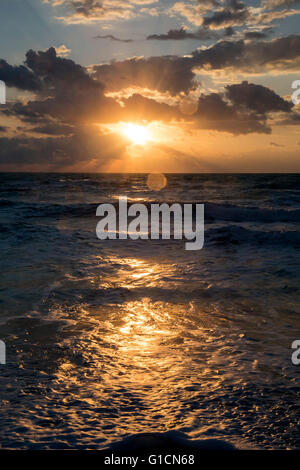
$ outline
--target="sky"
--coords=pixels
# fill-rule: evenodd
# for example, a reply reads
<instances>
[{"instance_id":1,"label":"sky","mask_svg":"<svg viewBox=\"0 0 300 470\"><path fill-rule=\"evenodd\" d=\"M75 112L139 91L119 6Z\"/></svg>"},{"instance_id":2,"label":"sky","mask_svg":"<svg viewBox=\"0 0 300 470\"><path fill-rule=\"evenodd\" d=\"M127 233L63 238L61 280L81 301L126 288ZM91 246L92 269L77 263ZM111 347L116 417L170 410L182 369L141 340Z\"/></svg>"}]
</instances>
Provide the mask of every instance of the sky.
<instances>
[{"instance_id":1,"label":"sky","mask_svg":"<svg viewBox=\"0 0 300 470\"><path fill-rule=\"evenodd\" d=\"M153 172L164 173L187 172L275 172L284 173L300 171L300 105L292 102L292 83L300 78L300 0L153 0L0 0L0 78L6 85L6 104L0 104L0 171L91 172Z\"/></svg>"}]
</instances>

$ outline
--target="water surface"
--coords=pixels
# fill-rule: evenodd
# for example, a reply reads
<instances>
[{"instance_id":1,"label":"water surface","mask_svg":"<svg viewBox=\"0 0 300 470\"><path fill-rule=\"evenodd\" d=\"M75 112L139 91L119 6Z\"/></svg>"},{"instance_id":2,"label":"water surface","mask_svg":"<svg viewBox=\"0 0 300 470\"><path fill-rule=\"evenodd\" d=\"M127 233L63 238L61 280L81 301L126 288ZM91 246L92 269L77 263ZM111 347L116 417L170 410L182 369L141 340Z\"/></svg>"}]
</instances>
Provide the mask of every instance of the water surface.
<instances>
[{"instance_id":1,"label":"water surface","mask_svg":"<svg viewBox=\"0 0 300 470\"><path fill-rule=\"evenodd\" d=\"M1 243L0 336L7 344L8 364L0 367L0 440L2 448L104 448L126 436L140 432L182 431L192 438L220 438L242 447L281 448L299 448L299 368L291 363L291 343L300 336L299 303L299 230L300 212L299 175L167 175L168 187L158 192L150 191L146 185L147 175L31 174L0 174L0 237ZM184 241L101 241L96 238L96 208L100 203L117 201L119 196L127 196L131 202L197 202L205 204L205 245L202 251L184 251Z\"/></svg>"}]
</instances>

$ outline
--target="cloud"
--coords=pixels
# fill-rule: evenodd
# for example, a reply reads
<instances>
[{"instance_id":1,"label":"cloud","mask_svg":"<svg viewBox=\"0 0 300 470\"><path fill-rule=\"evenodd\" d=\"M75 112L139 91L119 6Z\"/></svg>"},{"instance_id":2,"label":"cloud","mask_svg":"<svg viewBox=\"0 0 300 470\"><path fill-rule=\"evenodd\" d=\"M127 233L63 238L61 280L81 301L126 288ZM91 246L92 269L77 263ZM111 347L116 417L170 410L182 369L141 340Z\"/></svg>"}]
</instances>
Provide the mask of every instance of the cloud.
<instances>
[{"instance_id":1,"label":"cloud","mask_svg":"<svg viewBox=\"0 0 300 470\"><path fill-rule=\"evenodd\" d=\"M109 21L132 18L138 15L141 9L148 11L147 10L147 5L151 5L158 2L158 0L44 0L45 3L50 3L54 7L63 7L61 11L61 16L57 16L57 19L69 24L90 23L102 21Z\"/></svg>"},{"instance_id":2,"label":"cloud","mask_svg":"<svg viewBox=\"0 0 300 470\"><path fill-rule=\"evenodd\" d=\"M194 118L197 118L197 123L200 128L226 132L237 135L241 134L260 133L271 134L271 129L266 122L266 116L259 116L254 112L242 108L226 101L222 95L215 93L208 95L202 95L199 99L197 114Z\"/></svg>"},{"instance_id":3,"label":"cloud","mask_svg":"<svg viewBox=\"0 0 300 470\"><path fill-rule=\"evenodd\" d=\"M26 67L22 65L18 66L14 66L10 65L4 60L0 58L0 80L5 82L6 86L11 87L15 87L23 90L34 91L38 91L41 87L41 83L38 77Z\"/></svg>"},{"instance_id":4,"label":"cloud","mask_svg":"<svg viewBox=\"0 0 300 470\"><path fill-rule=\"evenodd\" d=\"M13 168L24 169L28 168L47 169L54 171L61 171L81 165L87 166L92 164L96 171L106 167L111 161L122 159L126 154L127 140L113 134L101 134L99 130L91 129L87 130L78 128L73 135L43 138L18 136L13 138L0 137L0 168Z\"/></svg>"},{"instance_id":5,"label":"cloud","mask_svg":"<svg viewBox=\"0 0 300 470\"><path fill-rule=\"evenodd\" d=\"M248 24L257 25L269 24L277 20L280 20L290 16L299 15L300 11L296 9L287 8L273 11L271 10L265 10L262 8L251 8L251 18Z\"/></svg>"},{"instance_id":6,"label":"cloud","mask_svg":"<svg viewBox=\"0 0 300 470\"><path fill-rule=\"evenodd\" d=\"M20 102L9 104L3 112L9 116L17 116L29 123L37 123L45 116L49 118L65 121L69 123L100 122L106 122L116 118L122 111L120 104L111 98L106 97L104 93L104 86L101 82L91 78L84 67L69 59L58 57L53 47L45 51L37 51L29 50L26 55L25 65L22 69L23 75L30 77L30 81L23 82L18 75L19 67L13 67L13 71L18 72L11 76L15 79L6 84L23 89L32 90L32 83L37 84L34 88L36 92L35 98L26 103Z\"/></svg>"},{"instance_id":7,"label":"cloud","mask_svg":"<svg viewBox=\"0 0 300 470\"><path fill-rule=\"evenodd\" d=\"M40 87L34 98L27 101L18 101L10 103L2 111L5 116L19 118L26 126L19 126L18 131L30 134L39 134L51 136L69 136L73 135L78 126L119 122L123 120L151 120L168 121L176 119L179 113L176 107L167 105L136 94L127 99L123 98L117 100L105 95L105 87L98 77L91 77L85 68L69 59L57 57L54 47L44 51L35 52L31 50L27 52L25 62L28 68L40 83ZM161 76L161 69L157 68L158 80ZM163 86L162 81L159 86Z\"/></svg>"},{"instance_id":8,"label":"cloud","mask_svg":"<svg viewBox=\"0 0 300 470\"><path fill-rule=\"evenodd\" d=\"M111 114L120 112L120 105L114 100L104 95L108 92L116 92L130 88L143 88L175 96L181 93L188 93L196 88L199 84L196 80L197 71L203 73L231 69L247 73L255 73L272 70L276 73L281 70L300 70L300 35L293 35L266 41L250 40L222 40L211 46L198 49L188 56L134 57L126 60L91 66L87 69L67 58L57 56L56 50L52 47L45 51L37 51L29 50L26 55L25 66L12 66L1 59L0 78L8 85L36 92L40 98L28 104L26 113L33 116L48 111L54 116L73 116L74 121L88 113L93 116L101 114ZM22 104L17 104L18 112L22 113Z\"/></svg>"},{"instance_id":9,"label":"cloud","mask_svg":"<svg viewBox=\"0 0 300 470\"><path fill-rule=\"evenodd\" d=\"M234 29L231 27L226 27L224 31L224 37L229 37L234 35L235 33Z\"/></svg>"},{"instance_id":10,"label":"cloud","mask_svg":"<svg viewBox=\"0 0 300 470\"><path fill-rule=\"evenodd\" d=\"M276 72L283 70L300 70L300 35L293 35L285 37L278 38L268 41L246 41L242 40L234 41L221 41L210 47L196 51L192 55L192 61L194 66L206 70L236 69L240 71L247 71L248 73L272 70Z\"/></svg>"},{"instance_id":11,"label":"cloud","mask_svg":"<svg viewBox=\"0 0 300 470\"><path fill-rule=\"evenodd\" d=\"M170 121L180 117L180 114L176 106L170 106L164 103L160 103L153 99L146 98L139 94L135 94L127 99L123 100L125 108L125 112L124 114L128 120L132 121L137 120L144 120L151 121L155 120Z\"/></svg>"},{"instance_id":12,"label":"cloud","mask_svg":"<svg viewBox=\"0 0 300 470\"><path fill-rule=\"evenodd\" d=\"M109 39L113 41L127 43L133 42L133 40L131 39L121 39L113 35L109 34L105 35L98 35L93 38L96 39Z\"/></svg>"},{"instance_id":13,"label":"cloud","mask_svg":"<svg viewBox=\"0 0 300 470\"><path fill-rule=\"evenodd\" d=\"M273 33L273 29L270 27L265 27L265 28L253 30L250 30L246 31L243 33L244 39L249 40L256 40L265 39L270 35Z\"/></svg>"},{"instance_id":14,"label":"cloud","mask_svg":"<svg viewBox=\"0 0 300 470\"><path fill-rule=\"evenodd\" d=\"M78 122L98 120L103 121L107 119L121 111L120 105L112 99L104 96L104 85L99 81L93 80L88 74L85 68L69 59L58 57L54 48L51 48L44 52L42 51L36 52L32 50L27 52L25 63L39 79L42 84L42 88L39 99L30 102L25 106L19 103L14 106L14 111L20 115L30 115L35 117L46 115L71 122Z\"/></svg>"},{"instance_id":15,"label":"cloud","mask_svg":"<svg viewBox=\"0 0 300 470\"><path fill-rule=\"evenodd\" d=\"M69 55L69 54L71 51L72 50L66 47L68 46L62 45L58 47L55 47L56 52L57 56L65 57L65 56Z\"/></svg>"},{"instance_id":16,"label":"cloud","mask_svg":"<svg viewBox=\"0 0 300 470\"><path fill-rule=\"evenodd\" d=\"M284 5L284 0L279 0L282 7L287 6L288 8L276 10L269 8L268 4L264 4L257 7L250 6L238 0L222 0L218 2L199 2L196 4L178 2L170 9L170 13L174 15L179 15L185 18L191 23L205 28L216 29L222 29L228 27L258 25L270 24L275 20L283 19L288 16L292 16L300 13L298 10L289 7L299 0L290 0L291 3L287 0Z\"/></svg>"},{"instance_id":17,"label":"cloud","mask_svg":"<svg viewBox=\"0 0 300 470\"><path fill-rule=\"evenodd\" d=\"M95 82L90 78L84 67L76 63L72 60L57 56L56 49L52 47L45 51L40 51L36 52L30 49L26 54L25 64L30 70L30 75L34 74L36 78L39 82L47 95L55 95L58 91L73 92L83 90L103 90L103 85Z\"/></svg>"},{"instance_id":18,"label":"cloud","mask_svg":"<svg viewBox=\"0 0 300 470\"><path fill-rule=\"evenodd\" d=\"M279 125L286 125L291 126L289 125L295 126L293 125L299 126L300 124L300 113L292 112L294 113L292 113L277 123Z\"/></svg>"},{"instance_id":19,"label":"cloud","mask_svg":"<svg viewBox=\"0 0 300 470\"><path fill-rule=\"evenodd\" d=\"M148 36L146 40L179 40L192 39L207 40L216 39L219 37L215 33L207 29L200 29L195 32L188 32L186 28L183 27L179 29L173 29L169 30L167 34L153 34Z\"/></svg>"},{"instance_id":20,"label":"cloud","mask_svg":"<svg viewBox=\"0 0 300 470\"><path fill-rule=\"evenodd\" d=\"M99 123L110 123L128 119L137 120L172 120L177 116L175 108L138 95L123 100L122 106L115 100L105 96L103 83L89 76L85 68L69 59L57 57L54 47L46 51L27 51L24 69L40 84L35 97L27 102L19 101L8 104L2 112L7 116L12 116L21 120L23 124L16 129L16 136L12 138L0 137L0 167L6 169L17 167L21 169L48 169L52 171L76 168L76 164L89 168L91 164L98 172L115 160L121 160L126 154L127 140L115 135L101 132Z\"/></svg>"},{"instance_id":21,"label":"cloud","mask_svg":"<svg viewBox=\"0 0 300 470\"><path fill-rule=\"evenodd\" d=\"M230 85L226 86L226 97L236 106L243 106L250 110L254 111L260 114L265 114L271 112L290 112L294 104L285 100L270 89L261 85L252 84L245 81L239 84Z\"/></svg>"},{"instance_id":22,"label":"cloud","mask_svg":"<svg viewBox=\"0 0 300 470\"><path fill-rule=\"evenodd\" d=\"M177 2L169 9L169 14L173 16L179 15L185 18L192 24L198 26L202 25L203 21L202 15L206 12L210 11L216 7L218 3L213 0L209 0L205 1L199 1L196 5L195 3Z\"/></svg>"},{"instance_id":23,"label":"cloud","mask_svg":"<svg viewBox=\"0 0 300 470\"><path fill-rule=\"evenodd\" d=\"M203 27L209 27L215 29L220 29L220 28L237 26L245 24L251 15L250 10L242 3L236 0L232 0L234 1L229 2L229 6L216 10L211 16L207 16L203 18Z\"/></svg>"},{"instance_id":24,"label":"cloud","mask_svg":"<svg viewBox=\"0 0 300 470\"><path fill-rule=\"evenodd\" d=\"M160 57L149 57L151 58L136 57L118 62L113 62L109 64L97 65L93 66L93 77L101 81L106 85L106 89L110 91L117 91L131 87L147 88L161 92L168 92L172 95L176 95L181 92L187 92L197 86L194 82L195 75L192 70L192 66L191 59L186 57L170 56L162 56Z\"/></svg>"},{"instance_id":25,"label":"cloud","mask_svg":"<svg viewBox=\"0 0 300 470\"><path fill-rule=\"evenodd\" d=\"M234 134L264 133L271 134L271 129L267 123L267 119L271 113L279 112L290 113L293 105L282 98L273 91L266 87L249 83L245 81L239 84L230 85L226 86L223 93L212 93L208 95L201 95L199 99L197 114L194 116L198 122L199 127L215 130L228 132Z\"/></svg>"},{"instance_id":26,"label":"cloud","mask_svg":"<svg viewBox=\"0 0 300 470\"><path fill-rule=\"evenodd\" d=\"M101 169L114 159L119 159L126 154L126 142L121 137L101 132L101 124L123 121L174 121L198 128L230 133L234 135L254 133L271 134L269 120L276 113L289 124L300 123L299 115L292 112L292 105L269 88L246 82L227 85L223 92L200 95L197 110L194 114L185 115L180 112L178 97L196 88L194 67L209 68L243 67L245 62L249 65L276 63L297 56L299 36L276 39L273 49L274 41L251 42L247 41L222 41L211 47L199 50L187 57L168 56L130 59L105 65L96 65L88 69L70 59L58 57L55 49L51 48L46 51L27 51L25 64L21 69L25 77L30 77L26 85L32 92L32 83L36 84L34 97L27 101L9 102L2 112L6 116L17 118L21 123L16 130L14 138L0 137L0 166L7 169L16 164L20 168L70 169L79 165ZM171 106L135 93L128 98L120 96L118 101L112 97L106 96L106 92L135 86L173 95L176 105ZM19 67L5 63L5 69L11 71L11 85L24 89L24 83L19 82ZM0 132L7 131L3 127Z\"/></svg>"},{"instance_id":27,"label":"cloud","mask_svg":"<svg viewBox=\"0 0 300 470\"><path fill-rule=\"evenodd\" d=\"M266 0L259 6L255 7L247 5L239 0L212 0L184 1L175 2L172 6L167 2L156 0L42 0L46 3L50 3L55 8L56 18L61 21L70 24L91 23L107 21L124 20L128 20L143 15L156 16L160 14L175 16L179 15L185 18L192 24L213 29L221 29L227 27L251 25L269 24L275 20L299 13L297 10L293 10L291 7L299 3L300 0Z\"/></svg>"},{"instance_id":28,"label":"cloud","mask_svg":"<svg viewBox=\"0 0 300 470\"><path fill-rule=\"evenodd\" d=\"M222 40L208 47L203 47L184 57L174 56L165 56L145 58L140 56L108 64L96 65L92 67L92 77L105 84L106 90L110 92L116 92L129 88L146 88L163 93L167 92L173 96L183 93L188 93L196 88L199 84L196 80L196 73L212 73L216 71L236 70L240 73L254 74L272 71L276 73L300 70L300 35L293 35L269 40Z\"/></svg>"},{"instance_id":29,"label":"cloud","mask_svg":"<svg viewBox=\"0 0 300 470\"><path fill-rule=\"evenodd\" d=\"M41 123L41 124L32 128L26 129L27 131L36 133L40 134L53 135L57 135L66 136L70 135L74 133L74 126L68 124L50 120L45 120L45 123Z\"/></svg>"},{"instance_id":30,"label":"cloud","mask_svg":"<svg viewBox=\"0 0 300 470\"><path fill-rule=\"evenodd\" d=\"M45 116L75 124L81 123L108 122L114 122L122 117L122 107L114 100L91 90L86 90L76 94L71 92L66 95L62 93L58 93L55 97L51 97L46 99L38 99L30 101L25 104L18 102L9 107L5 114L18 116L22 119L24 116L26 122L37 122L41 117Z\"/></svg>"}]
</instances>

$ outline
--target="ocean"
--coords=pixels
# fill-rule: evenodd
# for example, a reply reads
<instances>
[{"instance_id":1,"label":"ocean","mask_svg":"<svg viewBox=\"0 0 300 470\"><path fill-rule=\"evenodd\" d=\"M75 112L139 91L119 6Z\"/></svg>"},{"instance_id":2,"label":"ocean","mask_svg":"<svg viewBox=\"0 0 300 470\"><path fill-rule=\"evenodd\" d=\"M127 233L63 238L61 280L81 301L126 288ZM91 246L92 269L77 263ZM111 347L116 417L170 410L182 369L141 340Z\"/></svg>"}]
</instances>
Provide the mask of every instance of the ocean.
<instances>
[{"instance_id":1,"label":"ocean","mask_svg":"<svg viewBox=\"0 0 300 470\"><path fill-rule=\"evenodd\" d=\"M299 423L300 367L292 363L292 342L300 337L299 295L300 255L300 176L296 174L167 174L167 186L159 191L149 190L146 174L32 174L2 173L0 177L0 241L1 245L0 336L7 348L7 363L0 366L0 442L3 449L104 449L138 433L165 433L197 440L219 439L240 448L279 449L300 449ZM117 202L120 196L127 196L129 202L203 203L205 207L205 241L202 251L185 251L183 240L98 240L96 234L98 204Z\"/></svg>"}]
</instances>

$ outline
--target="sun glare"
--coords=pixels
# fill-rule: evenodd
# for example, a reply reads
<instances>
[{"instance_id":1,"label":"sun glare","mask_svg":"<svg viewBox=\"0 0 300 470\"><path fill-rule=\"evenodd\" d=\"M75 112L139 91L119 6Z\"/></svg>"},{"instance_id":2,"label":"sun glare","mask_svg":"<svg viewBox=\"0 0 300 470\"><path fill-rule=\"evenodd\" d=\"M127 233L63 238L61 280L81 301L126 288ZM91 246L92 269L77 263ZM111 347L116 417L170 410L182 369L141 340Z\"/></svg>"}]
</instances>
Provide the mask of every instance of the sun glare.
<instances>
[{"instance_id":1,"label":"sun glare","mask_svg":"<svg viewBox=\"0 0 300 470\"><path fill-rule=\"evenodd\" d=\"M130 123L126 123L128 124L124 124L123 131L124 135L129 139L131 140L133 144L138 145L145 145L150 138L149 130L148 130L146 126L138 125Z\"/></svg>"}]
</instances>

